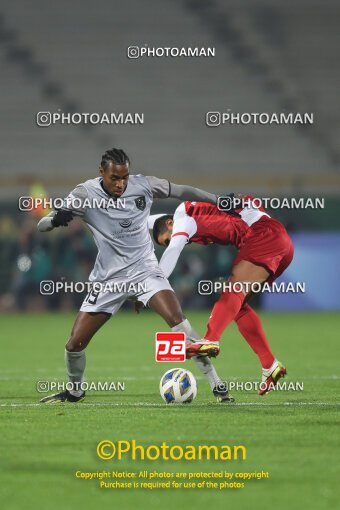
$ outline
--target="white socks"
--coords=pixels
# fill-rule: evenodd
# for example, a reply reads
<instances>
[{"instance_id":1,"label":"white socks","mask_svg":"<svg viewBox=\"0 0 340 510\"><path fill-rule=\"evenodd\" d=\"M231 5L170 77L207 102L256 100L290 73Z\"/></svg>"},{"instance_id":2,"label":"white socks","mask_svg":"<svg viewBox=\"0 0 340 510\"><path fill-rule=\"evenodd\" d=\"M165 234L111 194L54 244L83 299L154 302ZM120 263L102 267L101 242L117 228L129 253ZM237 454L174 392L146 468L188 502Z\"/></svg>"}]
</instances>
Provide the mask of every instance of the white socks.
<instances>
[{"instance_id":1,"label":"white socks","mask_svg":"<svg viewBox=\"0 0 340 510\"><path fill-rule=\"evenodd\" d=\"M199 369L207 378L210 386L212 390L217 386L218 386L223 383L223 382L218 375L215 368L212 363L209 357L204 357L200 356L202 357L195 357L191 358Z\"/></svg>"},{"instance_id":2,"label":"white socks","mask_svg":"<svg viewBox=\"0 0 340 510\"><path fill-rule=\"evenodd\" d=\"M65 360L69 382L74 383L74 389L68 390L74 397L79 397L83 394L83 390L80 388L80 384L83 380L83 376L85 369L86 361L85 350L78 352L70 352L65 349Z\"/></svg>"},{"instance_id":3,"label":"white socks","mask_svg":"<svg viewBox=\"0 0 340 510\"><path fill-rule=\"evenodd\" d=\"M222 383L222 381L218 375L209 357L196 357L198 356L192 358L198 368L207 378L211 388L212 389ZM201 341L201 339L195 330L191 326L190 322L186 318L183 322L171 328L175 332L184 331L187 337L187 343L193 343L197 341Z\"/></svg>"}]
</instances>

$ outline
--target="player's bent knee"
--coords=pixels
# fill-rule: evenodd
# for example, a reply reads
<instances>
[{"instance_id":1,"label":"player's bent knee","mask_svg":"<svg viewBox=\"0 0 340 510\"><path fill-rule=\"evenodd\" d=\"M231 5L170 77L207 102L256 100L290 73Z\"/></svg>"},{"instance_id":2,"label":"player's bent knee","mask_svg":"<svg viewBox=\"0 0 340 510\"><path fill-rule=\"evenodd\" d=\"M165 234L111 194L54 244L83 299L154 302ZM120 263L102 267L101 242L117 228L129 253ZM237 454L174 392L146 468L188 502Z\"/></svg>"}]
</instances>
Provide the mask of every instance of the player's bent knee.
<instances>
[{"instance_id":1,"label":"player's bent knee","mask_svg":"<svg viewBox=\"0 0 340 510\"><path fill-rule=\"evenodd\" d=\"M70 352L79 352L85 349L88 343L88 342L76 337L71 336L66 345L65 346L66 350Z\"/></svg>"},{"instance_id":2,"label":"player's bent knee","mask_svg":"<svg viewBox=\"0 0 340 510\"><path fill-rule=\"evenodd\" d=\"M177 313L172 313L168 318L167 320L168 324L172 327L176 326L184 321L185 319L184 315L182 313L176 312Z\"/></svg>"}]
</instances>

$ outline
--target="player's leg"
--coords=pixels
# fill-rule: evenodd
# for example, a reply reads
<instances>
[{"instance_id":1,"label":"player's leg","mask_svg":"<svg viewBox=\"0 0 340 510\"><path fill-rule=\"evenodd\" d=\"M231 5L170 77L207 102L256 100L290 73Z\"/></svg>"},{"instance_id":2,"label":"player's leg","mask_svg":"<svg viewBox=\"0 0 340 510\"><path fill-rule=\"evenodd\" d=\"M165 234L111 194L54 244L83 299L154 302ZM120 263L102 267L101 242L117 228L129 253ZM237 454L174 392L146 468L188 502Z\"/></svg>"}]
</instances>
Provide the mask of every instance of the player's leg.
<instances>
[{"instance_id":1,"label":"player's leg","mask_svg":"<svg viewBox=\"0 0 340 510\"><path fill-rule=\"evenodd\" d=\"M194 342L201 339L193 329L190 323L183 313L179 302L175 294L172 290L160 290L153 295L150 300L149 303L150 308L152 309L164 319L174 332L185 332L188 343Z\"/></svg>"},{"instance_id":2,"label":"player's leg","mask_svg":"<svg viewBox=\"0 0 340 510\"><path fill-rule=\"evenodd\" d=\"M70 337L65 347L65 360L69 382L73 385L74 388L70 390L70 394L76 397L82 396L83 392L79 387L82 381L86 363L85 350L90 341L94 335L110 318L111 314L103 312L84 312L80 311L77 316L76 320L72 329Z\"/></svg>"},{"instance_id":3,"label":"player's leg","mask_svg":"<svg viewBox=\"0 0 340 510\"><path fill-rule=\"evenodd\" d=\"M159 291L152 296L149 302L149 306L164 319L171 328L172 331L182 331L186 333L187 343L191 344L196 341L200 341L200 337L192 327L189 321L185 317L183 313L179 302L175 294L172 290L165 289ZM225 383L219 377L214 366L209 358L205 356L196 356L191 358L198 368L206 377L214 394L218 401L223 402L234 402L233 397L229 396Z\"/></svg>"},{"instance_id":4,"label":"player's leg","mask_svg":"<svg viewBox=\"0 0 340 510\"><path fill-rule=\"evenodd\" d=\"M281 223L270 218L263 218L257 222L251 227L249 236L237 255L232 271L232 274L229 280L232 284L239 283L248 285L253 283L262 284L270 278L276 278L291 262L293 255L293 248L292 241ZM232 320L234 320L240 310L249 291L249 287L244 287L244 292L233 292L233 290L223 292L220 298L215 305L208 323L207 331L205 335L205 339L218 342L224 330Z\"/></svg>"},{"instance_id":5,"label":"player's leg","mask_svg":"<svg viewBox=\"0 0 340 510\"><path fill-rule=\"evenodd\" d=\"M224 330L233 320L237 321L239 329L249 344L256 352L260 352L267 366L262 368L262 378L259 393L261 395L265 394L275 385L278 380L286 374L286 369L273 355L270 349L263 330L260 320L254 311L246 313L242 316L242 309L247 306L245 300L248 294L248 287L244 286L244 292L229 290L224 291L214 306L208 322L206 334L203 341L210 341L219 342ZM255 283L262 284L269 278L270 274L264 267L256 265L248 261L243 260L234 266L229 282L232 284L237 283ZM192 349L194 351L199 347L194 345Z\"/></svg>"},{"instance_id":6,"label":"player's leg","mask_svg":"<svg viewBox=\"0 0 340 510\"><path fill-rule=\"evenodd\" d=\"M185 318L178 300L173 290L169 290L160 290L152 296L149 302L149 306L164 319L173 331L184 331L189 339L193 338L195 342L195 336L192 336L192 328L188 320ZM215 345L207 342L207 344L200 354L205 355L213 356L213 352L209 352L215 350Z\"/></svg>"},{"instance_id":7,"label":"player's leg","mask_svg":"<svg viewBox=\"0 0 340 510\"><path fill-rule=\"evenodd\" d=\"M227 289L223 291L220 297L214 306L207 325L207 330L204 339L216 342L219 342L223 332L226 328L236 317L240 311L246 297L248 288L245 284L254 283L262 283L266 281L270 274L264 267L256 265L249 261L243 260L233 267L232 273L229 279L231 290ZM239 291L239 284L244 284L243 291ZM233 290L233 285L238 284L237 290Z\"/></svg>"},{"instance_id":8,"label":"player's leg","mask_svg":"<svg viewBox=\"0 0 340 510\"><path fill-rule=\"evenodd\" d=\"M239 312L235 317L235 321L241 334L258 357L263 369L269 369L275 361L275 357L272 352L265 334L260 318L253 308L248 303L244 303Z\"/></svg>"},{"instance_id":9,"label":"player's leg","mask_svg":"<svg viewBox=\"0 0 340 510\"><path fill-rule=\"evenodd\" d=\"M241 308L247 295L248 286L240 289L240 284L245 284L251 282L263 283L269 277L269 272L261 266L258 266L248 261L243 260L233 267L231 276L228 281L231 288L223 291L220 297L214 306L207 325L207 330L201 343L192 344L188 346L188 355L191 356L200 354L201 349L205 350L205 345L213 343L216 345L215 357L219 352L219 342L222 334L226 327L235 319ZM233 290L233 284L238 283L237 290Z\"/></svg>"},{"instance_id":10,"label":"player's leg","mask_svg":"<svg viewBox=\"0 0 340 510\"><path fill-rule=\"evenodd\" d=\"M149 302L149 307L153 310L163 318L171 328L179 325L186 320L184 316L179 302L173 290L167 289L157 291L152 297Z\"/></svg>"},{"instance_id":11,"label":"player's leg","mask_svg":"<svg viewBox=\"0 0 340 510\"><path fill-rule=\"evenodd\" d=\"M247 303L244 303L240 311L235 319L240 332L254 352L256 353L262 366L262 376L259 394L263 395L272 389L278 380L286 374L286 369L274 356L271 350L261 323L260 317L256 313Z\"/></svg>"},{"instance_id":12,"label":"player's leg","mask_svg":"<svg viewBox=\"0 0 340 510\"><path fill-rule=\"evenodd\" d=\"M263 222L257 222L253 228L252 235L240 251L235 261L230 281L232 283L254 283L261 284L266 281L271 282L281 274L288 267L292 260L294 251L292 241L283 226L275 220L270 219ZM215 305L209 320L205 339L218 342L224 330L230 322L238 317L246 299L249 288L247 286L243 288L244 292L236 292L226 290ZM271 366L262 369L262 382L266 383L259 393L263 394L267 392L270 384L274 383L286 373L286 369L275 358ZM262 352L266 351L264 355L264 362L267 366L272 355L267 342L260 322L256 320L257 316L253 314L247 318L261 328L260 336L256 336L257 342L257 351L260 343ZM249 323L246 317L244 321L240 320L241 328L247 335L247 342L251 336L250 343L254 343L254 335L249 334ZM257 263L249 262L254 259Z\"/></svg>"},{"instance_id":13,"label":"player's leg","mask_svg":"<svg viewBox=\"0 0 340 510\"><path fill-rule=\"evenodd\" d=\"M246 304L241 309L235 320L241 333L251 347L257 354L260 360L262 367L262 379L259 394L264 395L273 388L279 379L287 373L286 368L273 356L267 340L259 317L251 307ZM292 241L285 230L282 225L275 221L273 228L278 229L281 233L274 238L275 251L278 250L282 257L277 266L272 264L272 275L266 280L270 284L284 272L291 263L294 255L294 249ZM275 256L276 265L278 259ZM270 253L268 249L265 252Z\"/></svg>"},{"instance_id":14,"label":"player's leg","mask_svg":"<svg viewBox=\"0 0 340 510\"><path fill-rule=\"evenodd\" d=\"M243 293L228 291L224 292L214 307L208 323L205 339L219 341L224 330L232 320L236 321L241 332L248 343L258 355L263 364L261 386L258 394L263 395L272 389L278 380L286 374L286 368L273 356L263 330L261 322L258 316L249 306L245 304L246 292L248 289L245 288ZM230 281L233 283L255 282L260 284L266 281L270 278L270 274L264 267L256 265L248 261L241 261L234 268ZM245 310L244 315L241 310Z\"/></svg>"},{"instance_id":15,"label":"player's leg","mask_svg":"<svg viewBox=\"0 0 340 510\"><path fill-rule=\"evenodd\" d=\"M67 343L65 347L65 361L69 383L72 388L60 393L43 398L40 402L47 403L55 403L68 401L75 402L83 400L85 393L80 387L83 379L86 363L85 349L94 335L107 321L111 316L111 314L102 312L86 312L80 311L77 316Z\"/></svg>"}]
</instances>

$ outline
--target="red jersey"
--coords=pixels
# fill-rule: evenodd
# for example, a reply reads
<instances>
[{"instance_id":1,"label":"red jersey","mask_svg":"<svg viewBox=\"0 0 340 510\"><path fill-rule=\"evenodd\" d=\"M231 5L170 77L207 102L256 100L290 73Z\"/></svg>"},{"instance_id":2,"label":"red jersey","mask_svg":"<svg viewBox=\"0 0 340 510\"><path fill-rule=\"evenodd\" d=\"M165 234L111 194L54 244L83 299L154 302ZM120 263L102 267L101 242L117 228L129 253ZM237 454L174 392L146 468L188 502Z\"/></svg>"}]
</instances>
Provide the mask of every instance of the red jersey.
<instances>
[{"instance_id":1,"label":"red jersey","mask_svg":"<svg viewBox=\"0 0 340 510\"><path fill-rule=\"evenodd\" d=\"M174 227L172 237L179 235L186 235L190 241L205 245L215 243L223 245L231 244L239 248L246 233L251 225L257 221L263 216L270 216L261 208L252 207L250 202L252 198L250 195L242 198L247 200L246 207L241 207L235 211L241 216L232 215L219 210L217 206L204 202L183 202L176 210L174 216Z\"/></svg>"},{"instance_id":2,"label":"red jersey","mask_svg":"<svg viewBox=\"0 0 340 510\"><path fill-rule=\"evenodd\" d=\"M237 247L238 253L233 263L234 266L244 260L249 261L257 265L265 267L271 274L269 281L273 281L288 267L293 257L293 244L283 225L278 221L270 217L263 208L256 207L256 198L254 204L250 203L253 197L249 196L242 197L244 207L236 208L237 216L221 211L215 206L208 203L198 202L184 202L175 210L172 238L179 236L185 236L188 242L194 242L205 245L215 243L224 245L231 244Z\"/></svg>"}]
</instances>

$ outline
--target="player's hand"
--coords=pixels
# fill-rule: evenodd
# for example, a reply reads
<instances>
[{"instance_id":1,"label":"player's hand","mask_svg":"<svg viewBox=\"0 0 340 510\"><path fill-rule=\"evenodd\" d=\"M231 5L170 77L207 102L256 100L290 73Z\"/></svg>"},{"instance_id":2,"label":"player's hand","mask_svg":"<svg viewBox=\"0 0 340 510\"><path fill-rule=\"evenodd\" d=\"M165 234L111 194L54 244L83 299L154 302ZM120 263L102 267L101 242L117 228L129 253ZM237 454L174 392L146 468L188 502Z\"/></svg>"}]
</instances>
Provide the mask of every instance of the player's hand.
<instances>
[{"instance_id":1,"label":"player's hand","mask_svg":"<svg viewBox=\"0 0 340 510\"><path fill-rule=\"evenodd\" d=\"M68 224L73 218L73 213L70 211L62 209L59 209L53 217L51 222L54 227L64 226L64 227L68 226Z\"/></svg>"},{"instance_id":2,"label":"player's hand","mask_svg":"<svg viewBox=\"0 0 340 510\"><path fill-rule=\"evenodd\" d=\"M134 305L135 313L139 314L141 310L144 306L142 302L140 301L135 301Z\"/></svg>"}]
</instances>

